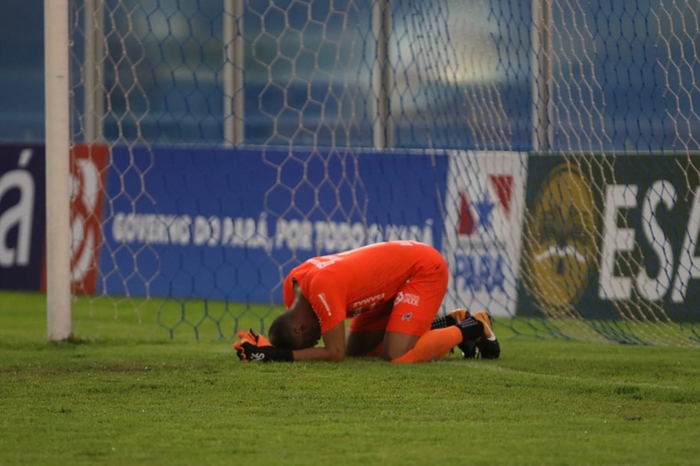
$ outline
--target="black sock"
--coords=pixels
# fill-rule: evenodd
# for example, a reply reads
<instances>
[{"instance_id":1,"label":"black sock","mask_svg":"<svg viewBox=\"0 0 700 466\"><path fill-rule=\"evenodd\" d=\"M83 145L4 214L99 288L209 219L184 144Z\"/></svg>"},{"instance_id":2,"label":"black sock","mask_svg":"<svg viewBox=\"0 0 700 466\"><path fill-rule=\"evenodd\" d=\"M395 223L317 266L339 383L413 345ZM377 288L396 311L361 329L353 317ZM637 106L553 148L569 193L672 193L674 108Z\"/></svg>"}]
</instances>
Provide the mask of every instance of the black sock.
<instances>
[{"instance_id":1,"label":"black sock","mask_svg":"<svg viewBox=\"0 0 700 466\"><path fill-rule=\"evenodd\" d=\"M455 325L456 323L455 319L450 315L446 315L444 316L436 317L431 324L431 330L437 329L444 328Z\"/></svg>"},{"instance_id":2,"label":"black sock","mask_svg":"<svg viewBox=\"0 0 700 466\"><path fill-rule=\"evenodd\" d=\"M463 342L476 340L484 335L484 328L482 323L472 317L470 317L456 325L461 329L463 338Z\"/></svg>"}]
</instances>

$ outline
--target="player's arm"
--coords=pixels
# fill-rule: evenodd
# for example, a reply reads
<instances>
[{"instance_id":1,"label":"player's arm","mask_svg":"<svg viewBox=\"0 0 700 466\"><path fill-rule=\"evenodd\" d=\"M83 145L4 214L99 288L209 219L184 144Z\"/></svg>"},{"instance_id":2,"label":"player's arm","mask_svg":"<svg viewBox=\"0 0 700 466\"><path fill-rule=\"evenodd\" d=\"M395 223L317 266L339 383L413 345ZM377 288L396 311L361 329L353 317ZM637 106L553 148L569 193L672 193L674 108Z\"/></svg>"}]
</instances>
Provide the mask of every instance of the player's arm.
<instances>
[{"instance_id":1,"label":"player's arm","mask_svg":"<svg viewBox=\"0 0 700 466\"><path fill-rule=\"evenodd\" d=\"M345 331L344 322L343 320L329 330L322 334L325 347L316 347L293 351L294 361L315 360L319 360L339 362L343 361L346 355L345 338Z\"/></svg>"}]
</instances>

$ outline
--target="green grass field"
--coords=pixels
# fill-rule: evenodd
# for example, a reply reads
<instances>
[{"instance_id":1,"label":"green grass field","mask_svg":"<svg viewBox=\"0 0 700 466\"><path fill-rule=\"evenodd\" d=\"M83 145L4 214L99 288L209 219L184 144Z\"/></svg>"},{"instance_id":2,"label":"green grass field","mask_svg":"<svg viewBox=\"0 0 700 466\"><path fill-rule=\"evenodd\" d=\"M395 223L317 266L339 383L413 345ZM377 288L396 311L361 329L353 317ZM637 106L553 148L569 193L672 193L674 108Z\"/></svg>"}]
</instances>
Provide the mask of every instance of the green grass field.
<instances>
[{"instance_id":1,"label":"green grass field","mask_svg":"<svg viewBox=\"0 0 700 466\"><path fill-rule=\"evenodd\" d=\"M245 364L238 361L229 341L183 337L170 340L167 332L153 324L153 313L145 307L139 314L141 323L121 306L116 321L113 306L96 304L90 317L83 302L76 305L76 342L55 344L46 343L45 296L2 292L0 296L0 464L244 464L255 465L364 464L430 465L505 464L697 464L700 459L700 349L644 347L528 339L501 335L502 359L495 361L465 361L453 354L435 363L409 366L388 364L377 360L350 360L343 363Z\"/></svg>"}]
</instances>

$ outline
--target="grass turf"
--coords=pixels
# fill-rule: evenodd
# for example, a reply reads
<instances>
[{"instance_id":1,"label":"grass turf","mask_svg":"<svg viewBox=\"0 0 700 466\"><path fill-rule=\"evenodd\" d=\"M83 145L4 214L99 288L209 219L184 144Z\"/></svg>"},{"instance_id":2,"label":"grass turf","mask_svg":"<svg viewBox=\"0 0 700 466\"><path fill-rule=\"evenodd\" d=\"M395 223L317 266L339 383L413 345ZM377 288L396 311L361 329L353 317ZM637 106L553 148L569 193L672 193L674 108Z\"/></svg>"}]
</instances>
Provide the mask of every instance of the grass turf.
<instances>
[{"instance_id":1,"label":"grass turf","mask_svg":"<svg viewBox=\"0 0 700 466\"><path fill-rule=\"evenodd\" d=\"M112 305L76 303L76 342L53 344L45 343L45 296L32 294L1 293L0 306L0 464L300 464L560 464L696 464L700 451L697 440L700 399L699 349L647 347L502 337L502 359L495 361L465 361L453 354L436 363L407 366L392 365L376 360L349 360L343 363L240 364L227 342L178 337L171 341L167 332L153 324L153 311L144 308L137 323L133 313L120 311L116 320Z\"/></svg>"}]
</instances>

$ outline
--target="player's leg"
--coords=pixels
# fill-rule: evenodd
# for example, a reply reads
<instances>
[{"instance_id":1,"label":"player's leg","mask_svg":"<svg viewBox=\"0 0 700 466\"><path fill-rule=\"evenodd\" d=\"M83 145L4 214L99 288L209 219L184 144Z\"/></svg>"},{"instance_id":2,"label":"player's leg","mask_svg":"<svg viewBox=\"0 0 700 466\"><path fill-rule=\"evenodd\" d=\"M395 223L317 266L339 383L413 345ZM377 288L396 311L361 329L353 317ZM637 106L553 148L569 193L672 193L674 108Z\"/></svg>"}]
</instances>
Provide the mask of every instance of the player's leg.
<instances>
[{"instance_id":1,"label":"player's leg","mask_svg":"<svg viewBox=\"0 0 700 466\"><path fill-rule=\"evenodd\" d=\"M485 311L480 311L465 320L453 326L431 330L419 336L399 332L387 331L385 338L385 348L382 355L384 359L397 363L407 363L426 362L438 359L447 354L454 346L458 346L464 353L465 357L475 357L477 348L482 359L497 359L500 355L500 346L491 328L490 316Z\"/></svg>"},{"instance_id":2,"label":"player's leg","mask_svg":"<svg viewBox=\"0 0 700 466\"><path fill-rule=\"evenodd\" d=\"M431 325L431 330L453 326L462 324L466 331L468 336L464 338L462 342L456 346L462 351L464 358L475 358L479 349L479 357L486 359L494 359L499 357L500 353L500 347L491 327L491 319L489 314L484 311L478 311L471 315L467 309L457 309L446 315L435 318ZM476 333L476 338L472 335Z\"/></svg>"},{"instance_id":3,"label":"player's leg","mask_svg":"<svg viewBox=\"0 0 700 466\"><path fill-rule=\"evenodd\" d=\"M349 357L363 357L380 356L382 353L383 343L386 329L392 309L392 302L371 311L359 315L353 318L349 326L346 338L346 355Z\"/></svg>"},{"instance_id":4,"label":"player's leg","mask_svg":"<svg viewBox=\"0 0 700 466\"><path fill-rule=\"evenodd\" d=\"M442 256L426 257L420 272L404 285L396 297L384 340L383 358L396 363L425 362L441 358L455 346L471 350L471 357L479 349L483 358L498 358L500 354L500 347L491 328L490 316L484 310L471 315L465 310L454 311L443 319L435 319L445 293L448 279L447 267Z\"/></svg>"},{"instance_id":5,"label":"player's leg","mask_svg":"<svg viewBox=\"0 0 700 466\"><path fill-rule=\"evenodd\" d=\"M490 316L484 311L477 311L474 315L455 325L428 331L416 339L413 347L404 354L400 356L385 351L382 357L395 363L407 363L426 362L438 359L447 354L453 346L458 346L464 353L465 358L470 357L475 357L477 348L482 359L496 359L500 357L500 345L491 327ZM388 330L385 339L385 347L396 348L398 346L388 345L387 341L393 340L405 347L413 340L401 334L397 339L394 332Z\"/></svg>"},{"instance_id":6,"label":"player's leg","mask_svg":"<svg viewBox=\"0 0 700 466\"><path fill-rule=\"evenodd\" d=\"M419 335L415 335L393 331L385 333L384 342L381 355L382 359L390 361L402 356L408 352L413 348L420 337Z\"/></svg>"},{"instance_id":7,"label":"player's leg","mask_svg":"<svg viewBox=\"0 0 700 466\"><path fill-rule=\"evenodd\" d=\"M395 353L385 350L382 357L387 360L396 363L410 363L427 362L439 359L448 353L455 346L462 342L463 338L461 330L456 326L446 328L431 330L420 336L411 336L395 332L387 332L385 339L385 346L387 341L394 341L398 345L402 345L402 349L397 349ZM399 353L408 346L411 345L409 349L402 354ZM391 346L391 348L398 348L398 346Z\"/></svg>"},{"instance_id":8,"label":"player's leg","mask_svg":"<svg viewBox=\"0 0 700 466\"><path fill-rule=\"evenodd\" d=\"M403 357L412 360L404 362L421 362L441 358L462 340L454 331L449 328L430 331L431 326L438 312L447 288L448 278L448 267L441 255L435 251L428 254L415 275L401 287L396 297L384 340L383 359L393 361Z\"/></svg>"},{"instance_id":9,"label":"player's leg","mask_svg":"<svg viewBox=\"0 0 700 466\"><path fill-rule=\"evenodd\" d=\"M380 330L366 331L355 331L349 330L346 339L346 357L364 357L379 356L381 353L382 343L385 336L385 329Z\"/></svg>"}]
</instances>

